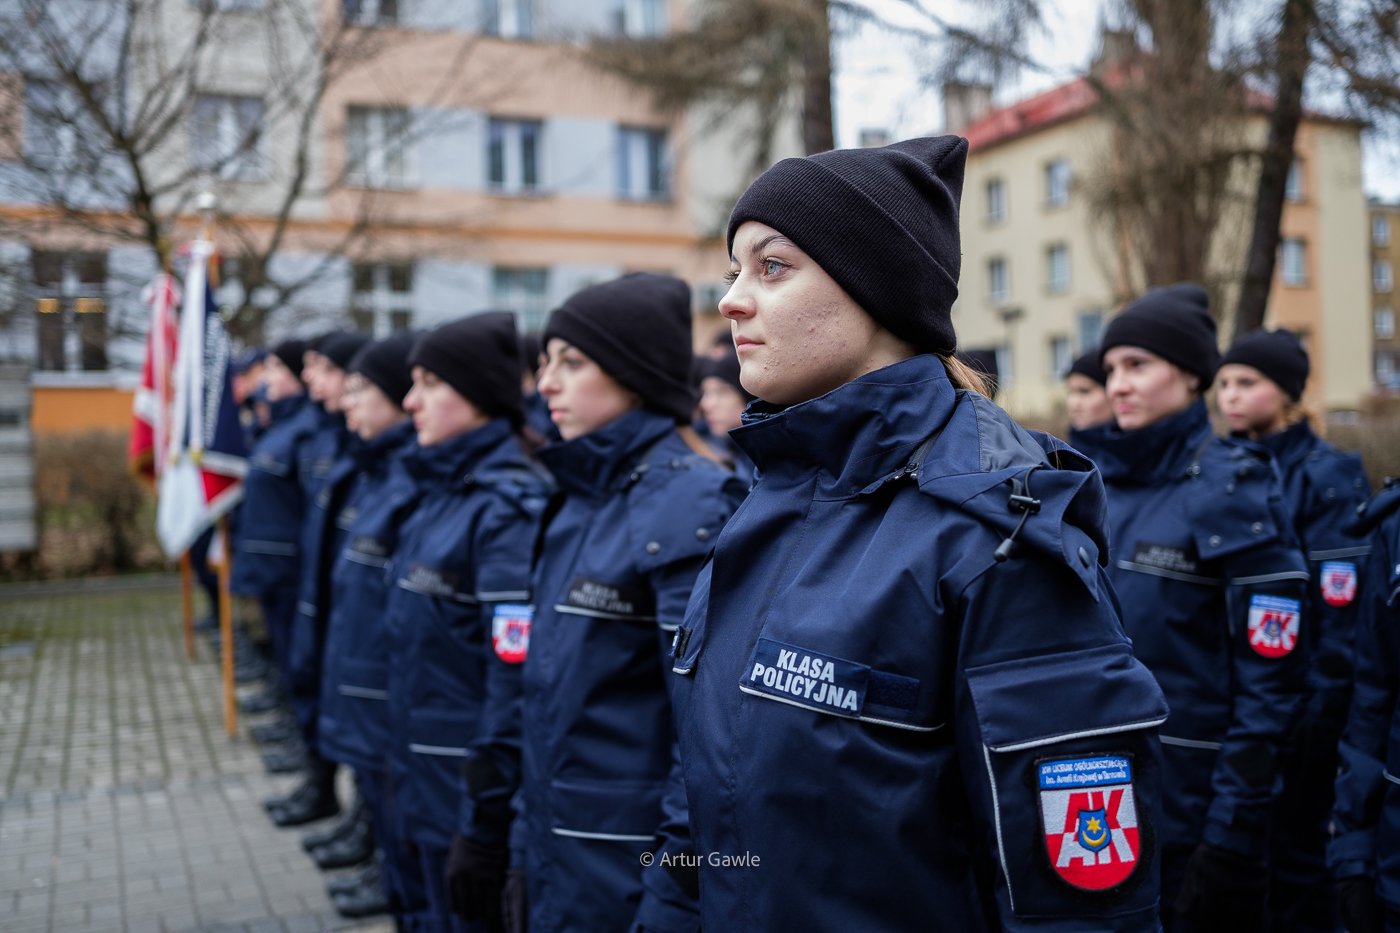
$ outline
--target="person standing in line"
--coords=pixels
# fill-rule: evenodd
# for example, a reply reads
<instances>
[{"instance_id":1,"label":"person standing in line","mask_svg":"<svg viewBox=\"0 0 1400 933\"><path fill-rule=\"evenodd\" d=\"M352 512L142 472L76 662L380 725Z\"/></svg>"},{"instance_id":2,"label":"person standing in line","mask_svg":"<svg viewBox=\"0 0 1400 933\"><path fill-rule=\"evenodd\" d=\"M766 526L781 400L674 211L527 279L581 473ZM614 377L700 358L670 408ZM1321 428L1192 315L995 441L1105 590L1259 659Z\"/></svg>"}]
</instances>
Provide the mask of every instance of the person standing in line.
<instances>
[{"instance_id":1,"label":"person standing in line","mask_svg":"<svg viewBox=\"0 0 1400 933\"><path fill-rule=\"evenodd\" d=\"M740 381L740 364L732 343L726 350L718 348L709 356L698 361L701 393L699 408L709 430L710 442L722 459L730 465L739 479L748 486L753 480L753 464L746 455L729 437L729 432L741 425L741 414L754 397L745 390Z\"/></svg>"},{"instance_id":2,"label":"person standing in line","mask_svg":"<svg viewBox=\"0 0 1400 933\"><path fill-rule=\"evenodd\" d=\"M1107 377L1103 370L1098 347L1093 347L1074 360L1064 378L1067 392L1066 407L1071 430L1085 430L1109 423L1113 417L1111 403L1107 395L1106 386Z\"/></svg>"},{"instance_id":3,"label":"person standing in line","mask_svg":"<svg viewBox=\"0 0 1400 933\"><path fill-rule=\"evenodd\" d=\"M1341 452L1314 433L1301 401L1310 370L1309 357L1295 333L1261 330L1241 336L1224 355L1215 383L1217 405L1232 434L1268 448L1281 472L1285 499L1294 517L1296 533L1307 555L1312 578L1308 600L1311 663L1305 705L1279 761L1283 781L1270 833L1269 927L1279 933L1333 933L1341 927L1325 859L1337 766L1337 745L1349 709L1360 564L1369 547L1344 532L1370 494L1360 457Z\"/></svg>"},{"instance_id":4,"label":"person standing in line","mask_svg":"<svg viewBox=\"0 0 1400 933\"><path fill-rule=\"evenodd\" d=\"M685 282L669 276L638 273L583 289L553 312L542 335L547 359L537 383L563 440L540 451L561 489L545 515L531 580L533 619L519 722L523 749L518 791L507 779L472 780L472 798L495 800L498 806L479 809L462 834L495 853L495 878L500 878L508 841L515 845L515 883L506 887L506 914L514 928L534 931L687 931L695 929L694 866L673 870L641 858L657 849L679 857L689 853L684 793L668 793L676 758L668 648L703 560L744 490L688 426L695 402L691 384L691 295ZM497 888L479 883L461 906L468 916L490 912ZM490 879L485 857L461 866L465 881ZM514 826L498 803L513 798Z\"/></svg>"},{"instance_id":5,"label":"person standing in line","mask_svg":"<svg viewBox=\"0 0 1400 933\"><path fill-rule=\"evenodd\" d=\"M1100 346L1115 423L1071 434L1070 443L1097 463L1107 483L1112 576L1135 652L1161 683L1172 712L1160 731L1164 754L1164 821L1161 827L1163 922L1168 932L1210 929L1254 931L1267 929L1268 835L1281 753L1304 696L1313 621L1307 596L1309 574L1275 468L1263 449L1214 435L1203 396L1216 374L1220 357L1206 291L1192 282L1148 290L1109 322Z\"/></svg>"},{"instance_id":6,"label":"person standing in line","mask_svg":"<svg viewBox=\"0 0 1400 933\"><path fill-rule=\"evenodd\" d=\"M1400 770L1400 481L1388 479L1382 489L1360 508L1348 531L1359 541L1370 544L1357 597L1354 685L1350 711L1338 749L1339 766L1332 819L1334 834L1328 849L1328 864L1334 877L1341 915L1348 933L1397 933L1400 929L1400 789L1396 783Z\"/></svg>"},{"instance_id":7,"label":"person standing in line","mask_svg":"<svg viewBox=\"0 0 1400 933\"><path fill-rule=\"evenodd\" d=\"M386 571L390 584L383 616L387 652L386 717L389 737L390 805L397 821L395 846L384 853L407 888L426 894L426 906L415 922L429 932L464 929L449 901L447 869L464 802L463 770L471 754L488 757L493 767L508 768L511 752L482 741L483 734L495 734L488 716L492 691L518 695L519 673L529 635L527 596L532 545L550 485L519 436L523 418L517 335L513 316L507 312L490 312L447 323L417 339L409 355L413 386L403 400L416 430L418 452L404 461L419 491L415 508L400 527Z\"/></svg>"},{"instance_id":8,"label":"person standing in line","mask_svg":"<svg viewBox=\"0 0 1400 933\"><path fill-rule=\"evenodd\" d=\"M758 396L731 437L756 463L758 480L721 535L696 585L672 651L681 757L699 873L700 923L705 930L1147 931L1157 929L1160 753L1154 730L1168 712L1155 680L1133 656L1104 567L1103 488L1092 464L1051 437L1027 433L983 394L982 380L958 359L951 314L960 267L958 212L968 142L949 135L783 160L759 177L733 208L727 231L731 284L719 307L730 323L744 389Z\"/></svg>"}]
</instances>

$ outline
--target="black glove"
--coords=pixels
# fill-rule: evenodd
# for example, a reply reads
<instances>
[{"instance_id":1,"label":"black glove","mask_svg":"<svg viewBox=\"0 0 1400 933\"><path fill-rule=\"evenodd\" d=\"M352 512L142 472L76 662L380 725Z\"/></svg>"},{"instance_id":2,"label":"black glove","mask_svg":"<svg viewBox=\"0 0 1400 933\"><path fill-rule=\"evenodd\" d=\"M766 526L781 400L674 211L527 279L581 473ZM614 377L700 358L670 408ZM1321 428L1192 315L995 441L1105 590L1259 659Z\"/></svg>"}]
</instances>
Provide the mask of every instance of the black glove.
<instances>
[{"instance_id":1,"label":"black glove","mask_svg":"<svg viewBox=\"0 0 1400 933\"><path fill-rule=\"evenodd\" d=\"M500 900L502 912L504 916L504 933L528 933L528 921L526 881L523 869L511 868L507 873Z\"/></svg>"},{"instance_id":2,"label":"black glove","mask_svg":"<svg viewBox=\"0 0 1400 933\"><path fill-rule=\"evenodd\" d=\"M1240 933L1265 929L1268 869L1262 860L1206 844L1200 844L1188 860L1180 891L1175 904L1176 912L1189 922L1188 928L1195 930L1228 930Z\"/></svg>"},{"instance_id":3,"label":"black glove","mask_svg":"<svg viewBox=\"0 0 1400 933\"><path fill-rule=\"evenodd\" d=\"M1336 881L1335 890L1345 927L1349 933L1384 933L1384 910L1376 894L1374 881L1364 876L1353 876Z\"/></svg>"},{"instance_id":4,"label":"black glove","mask_svg":"<svg viewBox=\"0 0 1400 933\"><path fill-rule=\"evenodd\" d=\"M509 854L507 849L485 846L467 837L458 835L453 838L444 874L444 878L450 909L465 921L479 921L489 933L498 933L505 928L502 913L502 893L505 882Z\"/></svg>"}]
</instances>

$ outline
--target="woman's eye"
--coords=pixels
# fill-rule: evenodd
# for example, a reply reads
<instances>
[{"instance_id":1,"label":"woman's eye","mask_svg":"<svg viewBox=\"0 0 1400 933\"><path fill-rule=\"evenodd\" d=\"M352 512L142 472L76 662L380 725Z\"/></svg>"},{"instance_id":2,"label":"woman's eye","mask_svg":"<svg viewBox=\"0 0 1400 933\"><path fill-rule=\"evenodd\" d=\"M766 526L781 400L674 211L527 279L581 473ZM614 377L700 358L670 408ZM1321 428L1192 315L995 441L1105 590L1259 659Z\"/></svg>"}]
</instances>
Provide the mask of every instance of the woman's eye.
<instances>
[{"instance_id":1,"label":"woman's eye","mask_svg":"<svg viewBox=\"0 0 1400 933\"><path fill-rule=\"evenodd\" d=\"M784 267L784 264L777 260L773 259L766 259L762 261L765 276L774 276L780 273Z\"/></svg>"},{"instance_id":2,"label":"woman's eye","mask_svg":"<svg viewBox=\"0 0 1400 933\"><path fill-rule=\"evenodd\" d=\"M723 277L726 284L731 285L736 281L739 276L739 270L735 269L730 269L725 273Z\"/></svg>"}]
</instances>

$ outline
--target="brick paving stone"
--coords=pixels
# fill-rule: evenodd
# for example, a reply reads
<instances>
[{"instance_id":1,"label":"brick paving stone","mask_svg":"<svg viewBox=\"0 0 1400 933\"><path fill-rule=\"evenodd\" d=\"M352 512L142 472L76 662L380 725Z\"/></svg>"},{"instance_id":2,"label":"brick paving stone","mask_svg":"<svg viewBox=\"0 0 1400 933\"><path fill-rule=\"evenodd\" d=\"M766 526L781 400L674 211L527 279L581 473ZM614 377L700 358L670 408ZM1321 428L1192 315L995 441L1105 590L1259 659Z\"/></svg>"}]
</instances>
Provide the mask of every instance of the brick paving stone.
<instances>
[{"instance_id":1,"label":"brick paving stone","mask_svg":"<svg viewBox=\"0 0 1400 933\"><path fill-rule=\"evenodd\" d=\"M33 650L0 654L0 917L4 931L227 931L350 930L386 933L393 928L385 919L355 922L336 917L324 892L325 878L299 848L300 833L277 830L262 812L262 799L288 792L295 781L264 775L256 744L224 734L219 668L204 643L195 662L185 660L180 624L178 580L159 576L92 585L0 586L0 648L23 643Z\"/></svg>"}]
</instances>

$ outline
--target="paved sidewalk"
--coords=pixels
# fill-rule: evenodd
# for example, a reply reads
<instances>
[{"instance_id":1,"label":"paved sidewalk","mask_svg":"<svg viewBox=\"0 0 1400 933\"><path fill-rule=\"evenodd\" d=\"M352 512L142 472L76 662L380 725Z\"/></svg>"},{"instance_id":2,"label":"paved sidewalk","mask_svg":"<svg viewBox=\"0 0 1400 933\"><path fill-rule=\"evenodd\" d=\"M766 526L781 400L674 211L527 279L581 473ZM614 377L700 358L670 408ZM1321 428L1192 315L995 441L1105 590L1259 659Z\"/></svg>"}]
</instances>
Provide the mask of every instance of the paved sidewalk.
<instances>
[{"instance_id":1,"label":"paved sidewalk","mask_svg":"<svg viewBox=\"0 0 1400 933\"><path fill-rule=\"evenodd\" d=\"M180 625L178 581L172 577L154 577L105 585L68 587L0 586L0 928L10 933L33 931L306 931L350 929L387 932L386 921L356 924L335 916L324 891L324 877L299 847L299 831L276 829L262 812L261 799L287 791L292 779L266 776L254 742L228 739L223 726L219 670L201 637L199 660L186 662Z\"/></svg>"}]
</instances>

